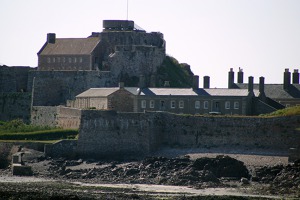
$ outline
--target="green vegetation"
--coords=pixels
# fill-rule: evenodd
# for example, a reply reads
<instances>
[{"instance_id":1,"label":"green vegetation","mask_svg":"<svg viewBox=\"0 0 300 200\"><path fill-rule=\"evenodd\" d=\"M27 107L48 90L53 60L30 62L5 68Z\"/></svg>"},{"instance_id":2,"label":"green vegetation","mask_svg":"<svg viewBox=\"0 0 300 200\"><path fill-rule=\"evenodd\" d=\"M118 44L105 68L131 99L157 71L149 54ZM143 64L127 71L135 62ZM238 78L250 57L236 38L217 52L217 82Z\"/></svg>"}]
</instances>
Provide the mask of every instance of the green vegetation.
<instances>
[{"instance_id":1,"label":"green vegetation","mask_svg":"<svg viewBox=\"0 0 300 200\"><path fill-rule=\"evenodd\" d=\"M260 116L275 116L273 117L278 116L289 116L300 115L300 106L292 106L294 107L284 108L286 109L281 109L271 113L262 115Z\"/></svg>"},{"instance_id":2,"label":"green vegetation","mask_svg":"<svg viewBox=\"0 0 300 200\"><path fill-rule=\"evenodd\" d=\"M180 64L175 58L168 56L167 55L165 59L162 64L162 65L158 70L158 81L157 86L159 87L163 86L165 80L166 81L170 81L170 87L175 87L179 88L188 87L192 87L192 78L193 74L187 64Z\"/></svg>"},{"instance_id":3,"label":"green vegetation","mask_svg":"<svg viewBox=\"0 0 300 200\"><path fill-rule=\"evenodd\" d=\"M76 138L78 134L78 130L76 129L68 129L56 128L52 128L48 126L36 126L24 124L22 120L18 119L7 122L0 122L0 140L42 140L46 141L49 140L70 139L76 139Z\"/></svg>"}]
</instances>

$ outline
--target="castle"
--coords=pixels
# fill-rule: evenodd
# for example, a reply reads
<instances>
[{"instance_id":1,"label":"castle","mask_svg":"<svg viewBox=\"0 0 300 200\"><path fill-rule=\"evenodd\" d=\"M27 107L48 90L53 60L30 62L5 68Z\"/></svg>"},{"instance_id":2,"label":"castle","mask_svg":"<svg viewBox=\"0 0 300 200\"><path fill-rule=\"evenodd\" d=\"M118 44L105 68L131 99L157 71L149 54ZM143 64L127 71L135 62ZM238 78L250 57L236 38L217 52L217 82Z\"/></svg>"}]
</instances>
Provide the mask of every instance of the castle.
<instances>
[{"instance_id":1,"label":"castle","mask_svg":"<svg viewBox=\"0 0 300 200\"><path fill-rule=\"evenodd\" d=\"M260 77L260 84L253 84L253 77L248 77L248 84L243 83L243 70L238 71L238 82L234 83L234 72L231 68L228 75L228 88L210 88L210 77L204 76L204 88L199 88L199 77L190 73L190 88L169 88L168 79L160 80L165 82L164 86L159 84L159 70L166 58L166 43L161 32L147 32L138 26L133 21L121 20L103 20L103 32L94 32L86 38L57 38L55 33L48 33L46 41L38 53L38 68L22 67L0 67L0 91L1 97L0 101L1 109L0 120L7 120L17 118L21 118L29 121L32 110L37 106L64 106L81 109L115 110L121 112L163 111L186 114L216 114L239 115L256 115L271 112L286 107L300 104L300 90L298 69L293 72L293 81L291 85L291 74L287 68L284 74L284 84L264 84L264 77Z\"/></svg>"}]
</instances>

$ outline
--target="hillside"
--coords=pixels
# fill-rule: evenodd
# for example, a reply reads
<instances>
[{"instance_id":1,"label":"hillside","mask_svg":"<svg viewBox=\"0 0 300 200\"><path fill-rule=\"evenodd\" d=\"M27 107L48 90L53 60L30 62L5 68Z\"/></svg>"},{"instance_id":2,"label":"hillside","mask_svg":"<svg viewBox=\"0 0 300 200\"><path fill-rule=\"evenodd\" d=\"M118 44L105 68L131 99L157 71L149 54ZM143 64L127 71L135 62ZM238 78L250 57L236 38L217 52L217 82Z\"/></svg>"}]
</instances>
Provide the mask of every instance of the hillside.
<instances>
[{"instance_id":1,"label":"hillside","mask_svg":"<svg viewBox=\"0 0 300 200\"><path fill-rule=\"evenodd\" d=\"M192 79L194 74L191 70L189 65L187 64L180 63L174 58L170 56L166 56L166 57L162 65L158 70L158 75L157 84L156 82L157 87L163 87L165 81L169 81L170 83L170 87L182 88L187 87L192 87Z\"/></svg>"}]
</instances>

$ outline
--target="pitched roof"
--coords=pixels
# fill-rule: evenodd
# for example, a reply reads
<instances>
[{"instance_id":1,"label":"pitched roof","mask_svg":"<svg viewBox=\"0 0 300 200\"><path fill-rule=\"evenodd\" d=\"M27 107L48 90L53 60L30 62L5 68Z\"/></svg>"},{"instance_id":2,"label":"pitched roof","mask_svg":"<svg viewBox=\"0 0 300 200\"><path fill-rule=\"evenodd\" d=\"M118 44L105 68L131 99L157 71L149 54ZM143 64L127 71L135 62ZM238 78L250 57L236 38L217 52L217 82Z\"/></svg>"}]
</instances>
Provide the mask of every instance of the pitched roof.
<instances>
[{"instance_id":1,"label":"pitched roof","mask_svg":"<svg viewBox=\"0 0 300 200\"><path fill-rule=\"evenodd\" d=\"M284 90L283 85L284 84L265 84L264 87L265 95L270 98L273 99L287 99L300 98L300 85L298 84L291 84L289 90ZM239 87L237 88L247 88L248 86L248 84L235 84ZM259 89L259 84L254 84L254 89Z\"/></svg>"},{"instance_id":2,"label":"pitched roof","mask_svg":"<svg viewBox=\"0 0 300 200\"><path fill-rule=\"evenodd\" d=\"M134 95L151 96L168 96L172 95L173 96L239 96L239 97L248 95L248 89L231 89L221 88L203 89L199 88L199 89L194 90L191 88L145 88L141 90L137 87L125 87L124 89ZM110 88L91 88L80 94L75 97L106 97L120 89L119 87L114 87ZM258 90L254 90L255 97L259 94Z\"/></svg>"},{"instance_id":3,"label":"pitched roof","mask_svg":"<svg viewBox=\"0 0 300 200\"><path fill-rule=\"evenodd\" d=\"M76 98L78 97L82 98L89 97L106 97L115 92L119 90L121 88L117 87L113 87L109 88L91 88L76 96ZM134 87L125 87L124 89L131 93L135 95L138 93L138 88Z\"/></svg>"},{"instance_id":4,"label":"pitched roof","mask_svg":"<svg viewBox=\"0 0 300 200\"><path fill-rule=\"evenodd\" d=\"M176 96L185 95L183 96L197 95L197 93L191 88L143 88L140 95L172 95Z\"/></svg>"},{"instance_id":5,"label":"pitched roof","mask_svg":"<svg viewBox=\"0 0 300 200\"><path fill-rule=\"evenodd\" d=\"M166 96L170 95L177 96L247 96L248 94L248 89L231 89L221 88L203 89L199 88L199 89L194 90L191 88L146 88L142 90L140 95L155 95ZM256 96L258 96L258 90L254 90L255 97Z\"/></svg>"},{"instance_id":6,"label":"pitched roof","mask_svg":"<svg viewBox=\"0 0 300 200\"><path fill-rule=\"evenodd\" d=\"M213 96L247 96L248 94L248 89L234 89L218 88L212 88L210 89L203 89L204 91L208 93L208 95ZM258 96L259 93L258 90L253 90L255 96Z\"/></svg>"},{"instance_id":7,"label":"pitched roof","mask_svg":"<svg viewBox=\"0 0 300 200\"><path fill-rule=\"evenodd\" d=\"M57 38L54 43L46 43L45 45L39 54L42 55L86 55L91 53L95 48L100 41L101 40L97 37L92 37L88 38Z\"/></svg>"}]
</instances>

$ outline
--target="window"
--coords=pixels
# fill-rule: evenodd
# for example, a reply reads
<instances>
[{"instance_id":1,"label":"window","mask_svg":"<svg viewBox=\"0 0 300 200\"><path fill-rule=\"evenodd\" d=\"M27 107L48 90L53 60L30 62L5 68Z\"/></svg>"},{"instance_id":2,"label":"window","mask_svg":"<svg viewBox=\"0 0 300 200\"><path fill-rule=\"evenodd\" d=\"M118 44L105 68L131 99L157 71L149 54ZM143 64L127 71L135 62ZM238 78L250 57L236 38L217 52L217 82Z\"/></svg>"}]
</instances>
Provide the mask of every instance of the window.
<instances>
[{"instance_id":1,"label":"window","mask_svg":"<svg viewBox=\"0 0 300 200\"><path fill-rule=\"evenodd\" d=\"M80 63L82 63L82 57L80 57L79 60Z\"/></svg>"},{"instance_id":2,"label":"window","mask_svg":"<svg viewBox=\"0 0 300 200\"><path fill-rule=\"evenodd\" d=\"M154 100L150 100L150 101L149 105L150 103L149 107L151 108L154 108L155 107L155 103Z\"/></svg>"},{"instance_id":3,"label":"window","mask_svg":"<svg viewBox=\"0 0 300 200\"><path fill-rule=\"evenodd\" d=\"M239 102L234 102L234 109L239 109Z\"/></svg>"},{"instance_id":4,"label":"window","mask_svg":"<svg viewBox=\"0 0 300 200\"><path fill-rule=\"evenodd\" d=\"M74 58L74 63L78 62L77 61L77 58L75 56Z\"/></svg>"},{"instance_id":5,"label":"window","mask_svg":"<svg viewBox=\"0 0 300 200\"><path fill-rule=\"evenodd\" d=\"M204 109L208 109L208 101L204 101L203 105Z\"/></svg>"},{"instance_id":6,"label":"window","mask_svg":"<svg viewBox=\"0 0 300 200\"><path fill-rule=\"evenodd\" d=\"M141 103L141 108L146 108L146 100L142 100Z\"/></svg>"},{"instance_id":7,"label":"window","mask_svg":"<svg viewBox=\"0 0 300 200\"><path fill-rule=\"evenodd\" d=\"M52 58L53 63L55 63L55 57Z\"/></svg>"},{"instance_id":8,"label":"window","mask_svg":"<svg viewBox=\"0 0 300 200\"><path fill-rule=\"evenodd\" d=\"M231 102L227 101L225 103L225 109L230 109L230 103Z\"/></svg>"},{"instance_id":9,"label":"window","mask_svg":"<svg viewBox=\"0 0 300 200\"><path fill-rule=\"evenodd\" d=\"M62 60L63 63L65 63L65 57L63 57Z\"/></svg>"},{"instance_id":10,"label":"window","mask_svg":"<svg viewBox=\"0 0 300 200\"><path fill-rule=\"evenodd\" d=\"M171 101L171 108L175 108L175 101Z\"/></svg>"},{"instance_id":11,"label":"window","mask_svg":"<svg viewBox=\"0 0 300 200\"><path fill-rule=\"evenodd\" d=\"M68 59L70 64L72 62L72 58L70 57Z\"/></svg>"},{"instance_id":12,"label":"window","mask_svg":"<svg viewBox=\"0 0 300 200\"><path fill-rule=\"evenodd\" d=\"M184 101L180 100L182 101L179 101L179 108L184 108Z\"/></svg>"},{"instance_id":13,"label":"window","mask_svg":"<svg viewBox=\"0 0 300 200\"><path fill-rule=\"evenodd\" d=\"M49 64L51 61L51 60L48 56L47 61Z\"/></svg>"},{"instance_id":14,"label":"window","mask_svg":"<svg viewBox=\"0 0 300 200\"><path fill-rule=\"evenodd\" d=\"M165 103L162 99L160 102L160 109L164 109L165 105L164 106Z\"/></svg>"},{"instance_id":15,"label":"window","mask_svg":"<svg viewBox=\"0 0 300 200\"><path fill-rule=\"evenodd\" d=\"M195 101L195 109L200 109L200 101Z\"/></svg>"},{"instance_id":16,"label":"window","mask_svg":"<svg viewBox=\"0 0 300 200\"><path fill-rule=\"evenodd\" d=\"M60 62L60 57L57 57L57 62Z\"/></svg>"}]
</instances>

